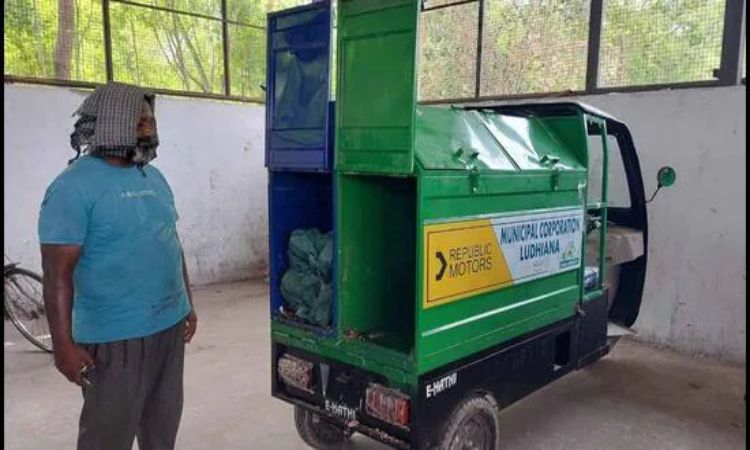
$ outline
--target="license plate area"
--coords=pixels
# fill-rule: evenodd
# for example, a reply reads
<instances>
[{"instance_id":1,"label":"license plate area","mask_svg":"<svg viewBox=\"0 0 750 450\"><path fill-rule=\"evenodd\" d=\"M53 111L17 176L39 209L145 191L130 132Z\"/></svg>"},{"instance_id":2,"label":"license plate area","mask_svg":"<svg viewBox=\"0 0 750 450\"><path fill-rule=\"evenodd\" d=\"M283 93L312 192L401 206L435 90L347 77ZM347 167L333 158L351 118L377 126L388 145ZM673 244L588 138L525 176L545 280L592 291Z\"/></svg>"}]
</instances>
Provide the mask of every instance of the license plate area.
<instances>
[{"instance_id":1,"label":"license plate area","mask_svg":"<svg viewBox=\"0 0 750 450\"><path fill-rule=\"evenodd\" d=\"M310 409L324 413L328 419L345 426L358 426L363 425L384 431L401 439L408 439L410 433L408 429L391 425L367 414L366 409L366 396L368 384L388 385L388 381L385 377L351 366L317 356L317 355L278 343L273 343L272 374L273 372L272 394L276 397L291 403L315 407ZM299 389L284 382L278 372L278 362L285 354L313 363L312 384L308 390Z\"/></svg>"}]
</instances>

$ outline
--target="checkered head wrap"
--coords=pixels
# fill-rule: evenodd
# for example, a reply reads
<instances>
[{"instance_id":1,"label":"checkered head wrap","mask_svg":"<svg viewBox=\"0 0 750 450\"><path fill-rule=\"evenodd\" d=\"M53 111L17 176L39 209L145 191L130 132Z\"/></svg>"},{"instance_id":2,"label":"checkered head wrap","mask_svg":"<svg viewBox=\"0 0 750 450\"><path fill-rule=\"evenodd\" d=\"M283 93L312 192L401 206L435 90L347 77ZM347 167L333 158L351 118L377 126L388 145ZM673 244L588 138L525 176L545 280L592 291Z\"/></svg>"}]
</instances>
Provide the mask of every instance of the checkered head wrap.
<instances>
[{"instance_id":1,"label":"checkered head wrap","mask_svg":"<svg viewBox=\"0 0 750 450\"><path fill-rule=\"evenodd\" d=\"M144 100L153 112L155 97L153 93L141 87L111 82L97 88L83 103L74 114L79 116L74 126L74 131L71 135L71 145L78 154L70 162L78 158L82 152L128 159L139 165L145 165L156 157L156 148L159 142L156 135L151 139L138 139L137 128L144 106Z\"/></svg>"}]
</instances>

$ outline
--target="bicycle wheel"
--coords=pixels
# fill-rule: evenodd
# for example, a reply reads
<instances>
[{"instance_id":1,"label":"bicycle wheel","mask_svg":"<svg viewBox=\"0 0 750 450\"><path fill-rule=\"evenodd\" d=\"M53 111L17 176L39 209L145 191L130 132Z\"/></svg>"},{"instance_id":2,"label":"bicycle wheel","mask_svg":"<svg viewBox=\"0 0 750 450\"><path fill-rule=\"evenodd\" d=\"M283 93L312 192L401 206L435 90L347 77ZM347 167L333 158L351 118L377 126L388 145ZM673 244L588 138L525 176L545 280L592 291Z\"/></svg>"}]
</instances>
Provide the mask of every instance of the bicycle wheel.
<instances>
[{"instance_id":1,"label":"bicycle wheel","mask_svg":"<svg viewBox=\"0 0 750 450\"><path fill-rule=\"evenodd\" d=\"M52 352L52 344L43 297L43 286L42 277L35 273L25 269L16 267L4 272L4 301L5 311L12 322L19 331L26 339L39 348L47 352Z\"/></svg>"}]
</instances>

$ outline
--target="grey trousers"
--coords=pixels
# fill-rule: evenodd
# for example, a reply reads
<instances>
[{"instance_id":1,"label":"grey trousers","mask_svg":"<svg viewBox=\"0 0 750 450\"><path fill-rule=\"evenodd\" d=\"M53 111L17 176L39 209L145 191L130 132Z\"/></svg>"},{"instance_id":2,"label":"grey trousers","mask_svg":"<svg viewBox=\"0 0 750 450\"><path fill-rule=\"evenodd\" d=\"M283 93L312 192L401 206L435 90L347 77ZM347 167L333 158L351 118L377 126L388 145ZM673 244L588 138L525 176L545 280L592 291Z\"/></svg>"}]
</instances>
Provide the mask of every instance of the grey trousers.
<instances>
[{"instance_id":1,"label":"grey trousers","mask_svg":"<svg viewBox=\"0 0 750 450\"><path fill-rule=\"evenodd\" d=\"M183 407L184 330L186 321L180 320L178 324L162 332L142 338L99 344L88 344L83 346L94 358L96 367L88 372L87 377L92 384L83 388L84 403L79 423L78 450L132 450L134 439L138 439L139 450L170 450L174 449Z\"/></svg>"}]
</instances>

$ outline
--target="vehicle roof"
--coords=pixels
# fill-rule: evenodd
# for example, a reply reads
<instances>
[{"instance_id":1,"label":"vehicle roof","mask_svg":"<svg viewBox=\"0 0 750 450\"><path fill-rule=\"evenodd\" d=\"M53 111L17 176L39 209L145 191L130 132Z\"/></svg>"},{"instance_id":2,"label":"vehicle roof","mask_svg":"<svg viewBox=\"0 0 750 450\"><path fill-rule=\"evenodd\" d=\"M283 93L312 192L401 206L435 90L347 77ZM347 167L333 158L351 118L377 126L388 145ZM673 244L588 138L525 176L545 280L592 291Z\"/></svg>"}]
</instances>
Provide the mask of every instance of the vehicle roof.
<instances>
[{"instance_id":1,"label":"vehicle roof","mask_svg":"<svg viewBox=\"0 0 750 450\"><path fill-rule=\"evenodd\" d=\"M577 101L537 101L519 100L515 101L510 100L501 102L485 102L458 104L454 106L466 109L489 109L508 114L528 112L532 112L543 115L565 115L582 112L608 120L620 123L623 123L619 119L592 106L586 103Z\"/></svg>"}]
</instances>

